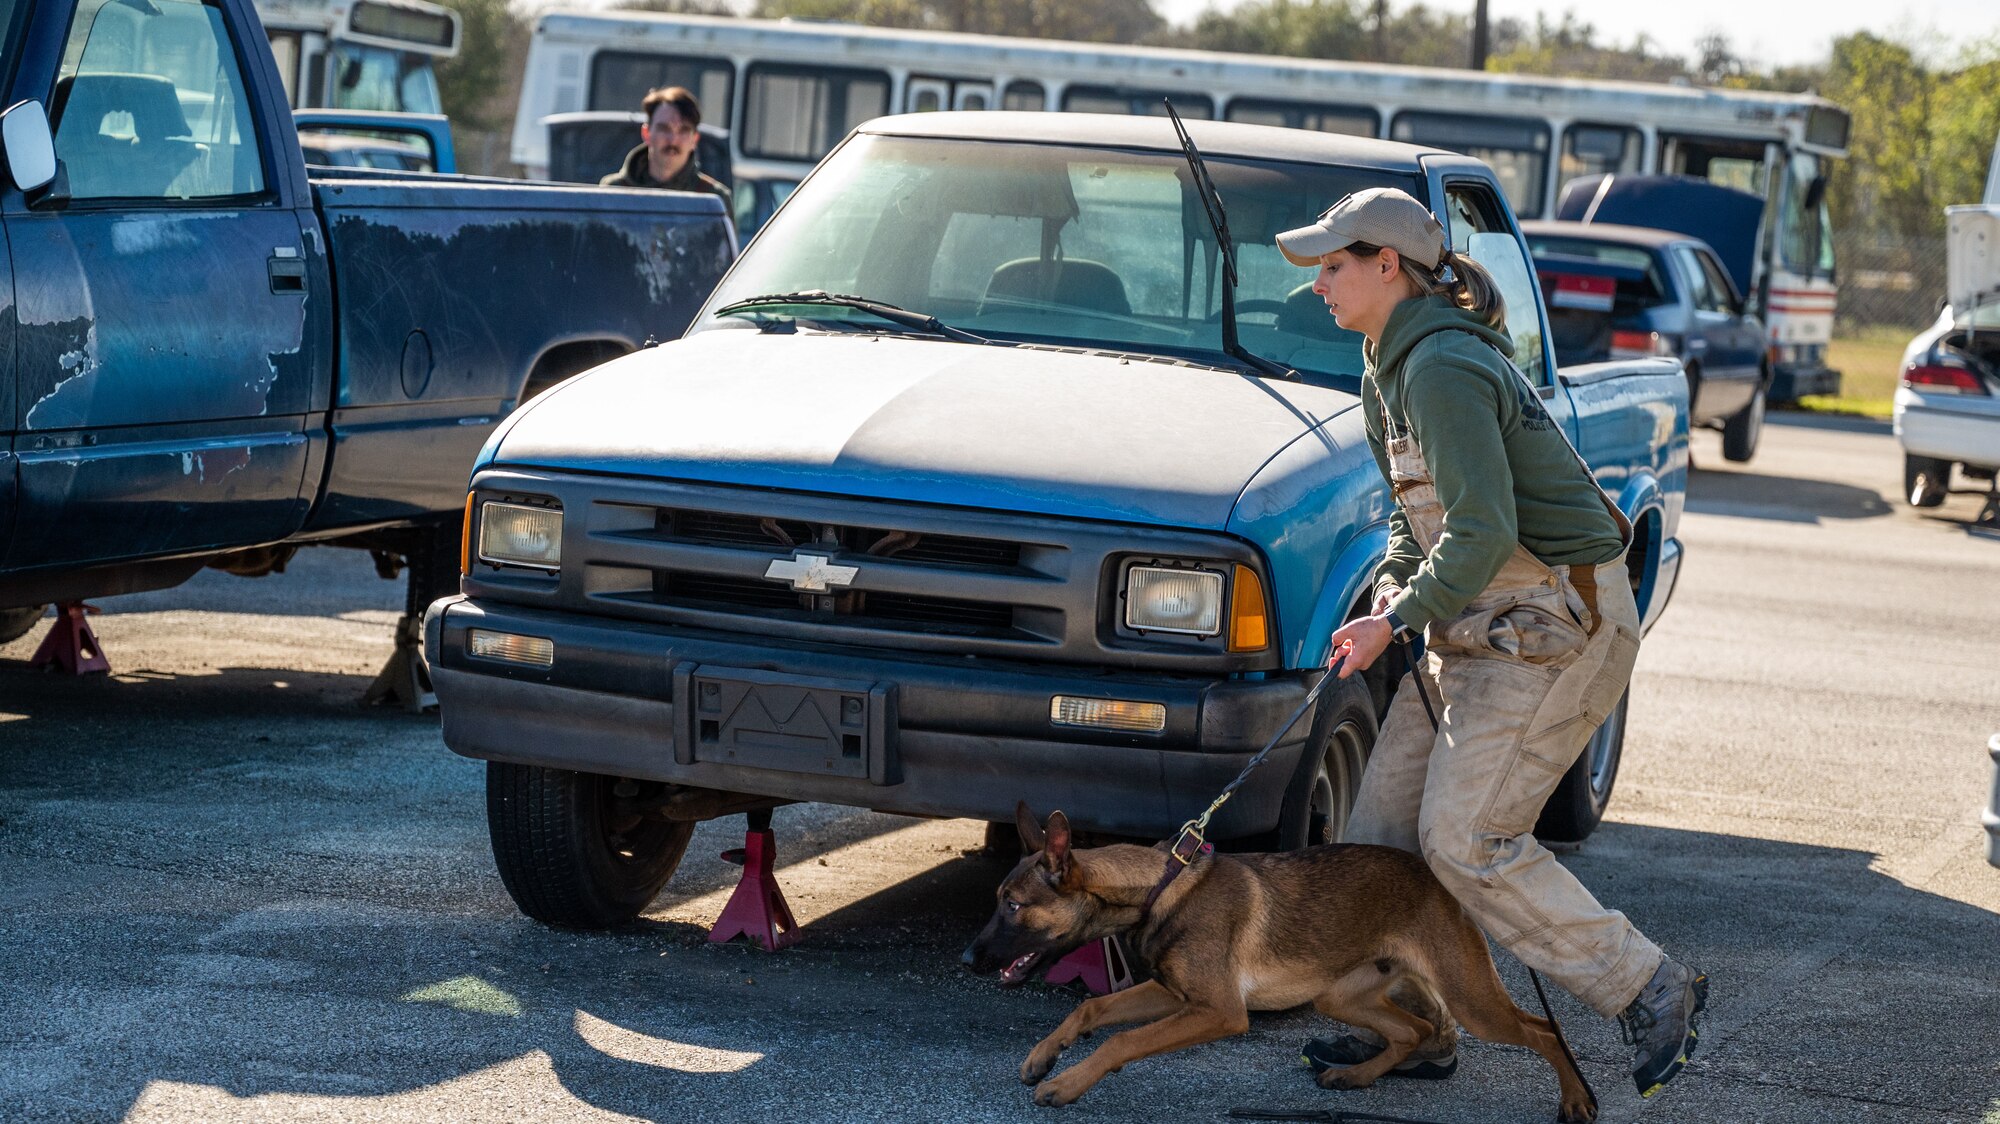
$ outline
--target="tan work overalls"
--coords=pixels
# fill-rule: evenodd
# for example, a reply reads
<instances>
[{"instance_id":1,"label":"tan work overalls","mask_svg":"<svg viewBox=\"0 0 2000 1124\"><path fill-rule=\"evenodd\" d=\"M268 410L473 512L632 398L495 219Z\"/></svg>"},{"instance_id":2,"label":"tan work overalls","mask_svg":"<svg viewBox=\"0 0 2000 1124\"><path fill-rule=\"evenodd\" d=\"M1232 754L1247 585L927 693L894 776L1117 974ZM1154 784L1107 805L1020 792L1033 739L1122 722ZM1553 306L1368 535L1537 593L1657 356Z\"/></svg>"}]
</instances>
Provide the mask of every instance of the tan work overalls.
<instances>
[{"instance_id":1,"label":"tan work overalls","mask_svg":"<svg viewBox=\"0 0 2000 1124\"><path fill-rule=\"evenodd\" d=\"M1640 622L1623 557L1597 566L1550 566L1518 544L1493 580L1458 616L1429 625L1425 663L1440 706L1435 732L1409 676L1400 685L1368 764L1343 839L1418 851L1475 922L1494 940L1604 1015L1614 1015L1631 1003L1659 965L1663 953L1620 913L1605 908L1531 834L1548 796L1623 694L1638 653ZM1412 435L1398 431L1383 404L1383 416L1392 490L1418 544L1429 555L1446 529L1446 516L1429 469ZM1629 546L1631 524L1600 491Z\"/></svg>"}]
</instances>

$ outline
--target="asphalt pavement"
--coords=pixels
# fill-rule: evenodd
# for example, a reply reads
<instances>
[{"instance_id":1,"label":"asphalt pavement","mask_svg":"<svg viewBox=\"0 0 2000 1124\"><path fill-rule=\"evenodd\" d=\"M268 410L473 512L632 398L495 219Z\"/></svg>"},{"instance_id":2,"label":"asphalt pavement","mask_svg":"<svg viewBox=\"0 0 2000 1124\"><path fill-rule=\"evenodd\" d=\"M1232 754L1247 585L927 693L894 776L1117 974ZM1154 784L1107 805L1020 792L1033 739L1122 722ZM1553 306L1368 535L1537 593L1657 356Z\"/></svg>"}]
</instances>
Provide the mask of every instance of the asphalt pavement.
<instances>
[{"instance_id":1,"label":"asphalt pavement","mask_svg":"<svg viewBox=\"0 0 2000 1124\"><path fill-rule=\"evenodd\" d=\"M0 648L0 1112L5 1120L258 1121L1213 1121L1236 1105L1367 1112L1437 1123L1552 1120L1556 1083L1537 1056L1470 1041L1455 1080L1324 1093L1297 1063L1298 1043L1333 1026L1307 1011L1256 1017L1245 1036L1131 1064L1069 1109L1036 1109L1014 1075L1024 1054L1077 1002L1073 992L1036 985L1008 992L959 971L956 954L984 919L1007 863L980 852L983 825L806 805L777 811L780 879L804 927L800 944L777 955L704 941L737 873L717 855L740 842L740 817L702 826L682 870L640 924L615 934L563 934L521 918L495 876L484 828L483 766L444 750L435 720L355 705L385 655L402 594L355 551L315 550L266 580L207 573L177 590L105 600L96 622L113 674L74 681L27 670L36 636ZM1900 454L1885 427L1776 415L1753 466L1725 465L1713 435L1701 434L1682 532L1688 561L1668 612L1645 644L1635 682L1625 764L1608 824L1564 861L1604 899L1713 980L1712 1010L1690 1072L1649 1103L1631 1091L1615 1026L1554 997L1610 1122L2000 1122L2000 872L1986 866L1978 814L1991 778L1984 746L2000 721L2000 539L1971 526L1981 498L1967 491L1926 513L1899 502ZM1513 993L1532 1003L1524 972L1500 957Z\"/></svg>"}]
</instances>

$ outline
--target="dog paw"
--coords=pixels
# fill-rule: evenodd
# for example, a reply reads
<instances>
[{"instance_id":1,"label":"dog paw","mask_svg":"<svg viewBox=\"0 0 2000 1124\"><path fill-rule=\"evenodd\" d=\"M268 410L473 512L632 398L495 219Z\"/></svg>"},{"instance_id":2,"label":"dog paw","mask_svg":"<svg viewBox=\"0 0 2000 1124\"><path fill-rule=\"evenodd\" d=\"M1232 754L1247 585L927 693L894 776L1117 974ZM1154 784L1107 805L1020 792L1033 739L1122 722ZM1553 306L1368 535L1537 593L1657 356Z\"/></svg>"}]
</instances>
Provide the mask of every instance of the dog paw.
<instances>
[{"instance_id":1,"label":"dog paw","mask_svg":"<svg viewBox=\"0 0 2000 1124\"><path fill-rule=\"evenodd\" d=\"M1045 1107L1060 1107L1076 1101L1090 1086L1090 1082L1077 1079L1073 1069L1059 1076L1043 1081L1036 1087L1033 1099L1036 1104Z\"/></svg>"},{"instance_id":2,"label":"dog paw","mask_svg":"<svg viewBox=\"0 0 2000 1124\"><path fill-rule=\"evenodd\" d=\"M1558 1124L1594 1124L1597 1118L1597 1105L1586 1099L1574 1101L1564 1101L1560 1106L1557 1120Z\"/></svg>"},{"instance_id":3,"label":"dog paw","mask_svg":"<svg viewBox=\"0 0 2000 1124\"><path fill-rule=\"evenodd\" d=\"M1055 1035L1039 1043L1031 1052L1020 1068L1020 1079L1024 1084L1032 1086L1037 1084L1054 1068L1064 1049L1064 1045Z\"/></svg>"},{"instance_id":4,"label":"dog paw","mask_svg":"<svg viewBox=\"0 0 2000 1124\"><path fill-rule=\"evenodd\" d=\"M1357 1079L1351 1075L1352 1067L1337 1067L1324 1070L1316 1076L1315 1081L1321 1088L1335 1090L1350 1090L1366 1088L1372 1085L1373 1081Z\"/></svg>"}]
</instances>

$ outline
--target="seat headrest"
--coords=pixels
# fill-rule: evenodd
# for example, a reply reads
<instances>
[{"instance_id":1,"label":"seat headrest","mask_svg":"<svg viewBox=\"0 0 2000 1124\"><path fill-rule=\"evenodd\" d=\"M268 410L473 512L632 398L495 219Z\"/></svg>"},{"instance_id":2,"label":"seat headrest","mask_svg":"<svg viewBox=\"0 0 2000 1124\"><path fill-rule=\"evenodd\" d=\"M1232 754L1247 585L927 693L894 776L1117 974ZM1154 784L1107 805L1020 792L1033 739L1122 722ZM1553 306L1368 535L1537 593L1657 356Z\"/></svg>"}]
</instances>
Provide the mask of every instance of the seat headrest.
<instances>
[{"instance_id":1,"label":"seat headrest","mask_svg":"<svg viewBox=\"0 0 2000 1124\"><path fill-rule=\"evenodd\" d=\"M171 79L156 75L131 73L91 73L74 75L59 82L53 100L57 127L68 124L92 133L100 131L107 115L121 111L131 115L134 133L141 141L190 136L192 132Z\"/></svg>"}]
</instances>

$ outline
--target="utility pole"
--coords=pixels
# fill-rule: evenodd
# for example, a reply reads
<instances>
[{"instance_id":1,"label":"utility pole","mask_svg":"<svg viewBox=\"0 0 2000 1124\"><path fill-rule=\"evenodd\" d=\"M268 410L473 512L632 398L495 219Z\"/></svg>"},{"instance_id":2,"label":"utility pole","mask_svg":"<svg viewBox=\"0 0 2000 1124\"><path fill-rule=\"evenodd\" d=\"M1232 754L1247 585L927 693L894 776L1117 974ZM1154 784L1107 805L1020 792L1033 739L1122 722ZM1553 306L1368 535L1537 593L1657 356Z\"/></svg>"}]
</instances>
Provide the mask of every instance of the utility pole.
<instances>
[{"instance_id":1,"label":"utility pole","mask_svg":"<svg viewBox=\"0 0 2000 1124\"><path fill-rule=\"evenodd\" d=\"M1373 61L1384 63L1388 61L1386 47L1387 0L1375 0L1373 7Z\"/></svg>"},{"instance_id":2,"label":"utility pole","mask_svg":"<svg viewBox=\"0 0 2000 1124\"><path fill-rule=\"evenodd\" d=\"M1482 71L1486 69L1489 46L1488 0L1475 0L1475 9L1473 23L1471 59L1471 70Z\"/></svg>"}]
</instances>

